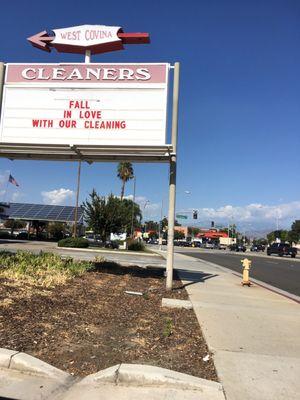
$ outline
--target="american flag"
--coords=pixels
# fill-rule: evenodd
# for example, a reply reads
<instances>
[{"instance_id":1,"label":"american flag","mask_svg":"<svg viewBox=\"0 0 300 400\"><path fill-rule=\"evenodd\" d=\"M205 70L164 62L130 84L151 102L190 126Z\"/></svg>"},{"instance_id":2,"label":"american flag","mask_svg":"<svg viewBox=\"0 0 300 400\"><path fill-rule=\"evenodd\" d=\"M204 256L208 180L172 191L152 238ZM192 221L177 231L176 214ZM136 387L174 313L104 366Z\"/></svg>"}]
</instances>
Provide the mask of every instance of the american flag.
<instances>
[{"instance_id":1,"label":"american flag","mask_svg":"<svg viewBox=\"0 0 300 400\"><path fill-rule=\"evenodd\" d=\"M14 185L18 187L19 187L19 185L13 176L10 174L9 177L8 181Z\"/></svg>"}]
</instances>

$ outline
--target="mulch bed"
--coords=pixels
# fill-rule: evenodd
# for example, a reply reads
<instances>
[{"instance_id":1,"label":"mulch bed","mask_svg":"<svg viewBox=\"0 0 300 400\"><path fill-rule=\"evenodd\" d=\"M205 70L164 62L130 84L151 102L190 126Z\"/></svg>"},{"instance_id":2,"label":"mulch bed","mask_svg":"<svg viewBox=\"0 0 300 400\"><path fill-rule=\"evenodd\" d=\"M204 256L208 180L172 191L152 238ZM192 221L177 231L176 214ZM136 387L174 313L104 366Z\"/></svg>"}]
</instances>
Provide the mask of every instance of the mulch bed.
<instances>
[{"instance_id":1,"label":"mulch bed","mask_svg":"<svg viewBox=\"0 0 300 400\"><path fill-rule=\"evenodd\" d=\"M0 280L0 347L26 352L74 375L84 376L119 363L137 363L154 365L212 380L218 380L211 357L206 363L202 358L209 353L193 310L184 310L161 308L161 297L169 297L181 299L188 299L187 293L183 287L181 281L175 278L175 289L171 292L165 292L165 281L162 271L122 267L110 264L101 267L98 271L90 272L71 280L65 285L49 289L20 284L14 281ZM143 296L126 295L125 290L144 292Z\"/></svg>"}]
</instances>

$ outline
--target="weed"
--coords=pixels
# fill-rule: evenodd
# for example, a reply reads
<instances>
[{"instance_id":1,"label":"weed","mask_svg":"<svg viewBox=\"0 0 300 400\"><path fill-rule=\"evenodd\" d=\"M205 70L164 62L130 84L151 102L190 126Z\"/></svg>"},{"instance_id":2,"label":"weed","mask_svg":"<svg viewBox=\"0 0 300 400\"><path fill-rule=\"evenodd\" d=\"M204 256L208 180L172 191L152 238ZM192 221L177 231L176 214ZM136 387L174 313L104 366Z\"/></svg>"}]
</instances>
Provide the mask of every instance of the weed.
<instances>
[{"instance_id":1,"label":"weed","mask_svg":"<svg viewBox=\"0 0 300 400\"><path fill-rule=\"evenodd\" d=\"M167 318L166 317L165 322L163 333L163 336L166 337L166 338L171 336L173 332L173 322L171 318Z\"/></svg>"}]
</instances>

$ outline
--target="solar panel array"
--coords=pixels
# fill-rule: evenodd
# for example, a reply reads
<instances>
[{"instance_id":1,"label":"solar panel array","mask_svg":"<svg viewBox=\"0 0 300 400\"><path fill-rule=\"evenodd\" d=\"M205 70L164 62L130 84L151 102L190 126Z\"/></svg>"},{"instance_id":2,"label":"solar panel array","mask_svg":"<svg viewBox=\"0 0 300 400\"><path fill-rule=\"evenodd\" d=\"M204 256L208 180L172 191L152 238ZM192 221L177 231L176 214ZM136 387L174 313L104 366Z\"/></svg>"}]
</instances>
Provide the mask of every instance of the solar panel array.
<instances>
[{"instance_id":1,"label":"solar panel array","mask_svg":"<svg viewBox=\"0 0 300 400\"><path fill-rule=\"evenodd\" d=\"M21 219L31 221L36 220L40 221L63 222L74 222L75 216L75 207L71 206L49 205L38 204L16 203L10 203L10 208L8 213L10 219ZM83 208L78 206L78 222L79 224L83 223Z\"/></svg>"}]
</instances>

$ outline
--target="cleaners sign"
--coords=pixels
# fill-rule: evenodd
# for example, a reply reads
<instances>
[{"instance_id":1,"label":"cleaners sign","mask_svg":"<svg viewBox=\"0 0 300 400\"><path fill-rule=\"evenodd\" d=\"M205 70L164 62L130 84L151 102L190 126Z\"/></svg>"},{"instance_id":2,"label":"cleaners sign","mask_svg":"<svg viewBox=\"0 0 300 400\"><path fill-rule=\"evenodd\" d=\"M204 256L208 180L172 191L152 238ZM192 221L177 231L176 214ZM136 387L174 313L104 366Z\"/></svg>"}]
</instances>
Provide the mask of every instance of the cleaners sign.
<instances>
[{"instance_id":1,"label":"cleaners sign","mask_svg":"<svg viewBox=\"0 0 300 400\"><path fill-rule=\"evenodd\" d=\"M56 144L73 145L159 146L166 144L166 113L169 64L8 64L6 70L0 131L0 142L14 144L35 144L52 145Z\"/></svg>"}]
</instances>

